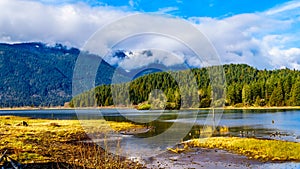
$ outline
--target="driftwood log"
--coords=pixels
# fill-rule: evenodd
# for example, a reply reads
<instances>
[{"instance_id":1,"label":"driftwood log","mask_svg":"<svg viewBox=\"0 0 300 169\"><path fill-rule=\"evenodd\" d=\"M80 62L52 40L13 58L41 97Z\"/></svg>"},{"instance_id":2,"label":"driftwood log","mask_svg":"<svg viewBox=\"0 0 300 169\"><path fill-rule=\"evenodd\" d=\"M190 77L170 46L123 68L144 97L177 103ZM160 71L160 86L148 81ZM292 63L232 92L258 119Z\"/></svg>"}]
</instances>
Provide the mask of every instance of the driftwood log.
<instances>
[{"instance_id":1,"label":"driftwood log","mask_svg":"<svg viewBox=\"0 0 300 169\"><path fill-rule=\"evenodd\" d=\"M20 123L16 125L18 126L29 126L27 122L23 121Z\"/></svg>"}]
</instances>

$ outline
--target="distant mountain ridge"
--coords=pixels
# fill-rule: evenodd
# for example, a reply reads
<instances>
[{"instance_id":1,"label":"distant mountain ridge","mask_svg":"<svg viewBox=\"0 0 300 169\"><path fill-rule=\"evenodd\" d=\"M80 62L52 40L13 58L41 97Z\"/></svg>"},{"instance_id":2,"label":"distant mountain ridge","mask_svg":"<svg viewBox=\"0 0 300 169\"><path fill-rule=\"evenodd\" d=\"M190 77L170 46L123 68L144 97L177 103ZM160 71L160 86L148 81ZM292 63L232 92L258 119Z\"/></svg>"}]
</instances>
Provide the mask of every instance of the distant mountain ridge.
<instances>
[{"instance_id":1,"label":"distant mountain ridge","mask_svg":"<svg viewBox=\"0 0 300 169\"><path fill-rule=\"evenodd\" d=\"M39 42L31 42L27 43L9 44L4 43L0 43L0 107L40 106L57 106L62 105L66 102L70 101L72 97L72 81L74 68L79 54L85 54L101 62L97 72L95 83L96 86L114 83L111 79L115 76L117 71L118 82L127 81L149 74L161 71L162 70L168 69L160 64L150 64L147 66L140 68L133 69L129 72L124 70L116 64L110 64L105 60L110 58L99 59L99 56L82 52L76 48L69 48L60 44L49 45ZM112 54L111 58L123 59L133 54L133 51L115 50ZM142 51L142 54L152 55L151 51L147 50L148 51Z\"/></svg>"},{"instance_id":2,"label":"distant mountain ridge","mask_svg":"<svg viewBox=\"0 0 300 169\"><path fill-rule=\"evenodd\" d=\"M0 107L41 106L55 106L62 105L72 99L72 80L76 61L79 55L83 53L96 61L101 61L95 80L95 84L99 90L96 100L98 105L112 105L112 98L109 93L110 88L108 84L114 83L112 80L114 76L121 80L117 82L130 82L132 95L130 99L135 104L141 103L147 101L150 88L148 84L153 84L155 90L164 87L169 89L168 94L170 98L169 102L173 104L179 102L175 98L177 90L175 83L168 84L166 73L158 73L162 70L169 69L160 64L149 64L142 68L133 69L129 72L116 66L112 66L98 56L82 52L78 49L74 48L68 48L62 45L58 44L51 46L41 43L31 43L9 44L0 43ZM296 70L283 69L279 70L259 70L250 66L242 64L233 64L229 65L224 65L227 85L226 90L226 104L231 105L243 104L244 105L262 105L279 106L300 105L300 71ZM206 72L205 68L199 69L192 69L199 80L199 95L201 107L206 107L210 102L209 78ZM84 97L82 101L77 99L79 106L94 106L95 102L90 103ZM127 51L116 51L121 59ZM118 92L118 97L122 96L122 92Z\"/></svg>"},{"instance_id":3,"label":"distant mountain ridge","mask_svg":"<svg viewBox=\"0 0 300 169\"><path fill-rule=\"evenodd\" d=\"M80 53L80 50L75 48L68 48L62 45L58 44L51 46L41 43L37 43L32 43L8 44L0 43L0 107L30 106L55 106L62 105L66 102L71 100L72 90L72 82L73 72L77 57ZM103 60L98 70L96 80L96 85L107 84L111 84L111 78L115 69Z\"/></svg>"}]
</instances>

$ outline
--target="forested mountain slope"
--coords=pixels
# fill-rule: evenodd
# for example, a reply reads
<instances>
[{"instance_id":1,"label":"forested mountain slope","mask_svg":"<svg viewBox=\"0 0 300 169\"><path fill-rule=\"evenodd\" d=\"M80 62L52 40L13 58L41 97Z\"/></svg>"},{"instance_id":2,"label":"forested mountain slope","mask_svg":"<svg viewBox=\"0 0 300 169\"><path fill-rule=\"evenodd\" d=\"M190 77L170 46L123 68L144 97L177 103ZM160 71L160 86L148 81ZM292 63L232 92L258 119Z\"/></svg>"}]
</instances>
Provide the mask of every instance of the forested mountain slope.
<instances>
[{"instance_id":1,"label":"forested mountain slope","mask_svg":"<svg viewBox=\"0 0 300 169\"><path fill-rule=\"evenodd\" d=\"M51 47L41 43L21 43L19 44L0 44L0 106L3 107L28 106L53 106L62 105L66 102L71 100L73 71L76 60L80 52L77 48L68 48L59 44ZM98 75L95 82L99 85L104 84L109 84L114 68L103 61L98 71Z\"/></svg>"},{"instance_id":2,"label":"forested mountain slope","mask_svg":"<svg viewBox=\"0 0 300 169\"><path fill-rule=\"evenodd\" d=\"M226 99L225 101L226 105L237 106L300 106L300 71L287 69L273 70L259 70L244 64L231 64L229 65L223 65L226 78ZM175 80L171 77L169 73L161 72L143 76L125 84L113 85L114 89L118 88L128 89L129 93L125 92L127 90L121 90L112 94L111 90L112 86L107 85L99 86L92 90L84 93L73 98L71 102L71 106L77 106L81 107L90 106L107 106L115 104L114 100L121 100L128 105L134 105L153 100L150 93L155 89L161 90L166 98L166 108L175 109L182 107L209 107L211 102L211 89L209 77L206 68L202 68L200 69L193 69L192 71L197 79L198 87L197 91L191 91L199 96L199 104L192 100L189 102L181 102L181 93L185 93L185 91L180 91L178 85ZM185 71L174 72L176 77L181 75L178 74L185 74ZM187 81L182 83L189 83L189 78ZM181 90L190 90L184 88ZM156 97L154 100L160 98Z\"/></svg>"}]
</instances>

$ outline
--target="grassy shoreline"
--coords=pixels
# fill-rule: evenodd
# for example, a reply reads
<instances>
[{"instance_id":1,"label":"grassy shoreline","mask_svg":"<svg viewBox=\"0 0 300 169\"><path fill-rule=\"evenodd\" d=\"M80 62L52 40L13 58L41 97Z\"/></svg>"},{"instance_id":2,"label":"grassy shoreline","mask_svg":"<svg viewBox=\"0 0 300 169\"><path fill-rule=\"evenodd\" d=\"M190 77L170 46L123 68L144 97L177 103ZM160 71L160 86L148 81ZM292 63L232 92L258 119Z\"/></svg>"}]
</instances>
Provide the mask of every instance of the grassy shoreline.
<instances>
[{"instance_id":1,"label":"grassy shoreline","mask_svg":"<svg viewBox=\"0 0 300 169\"><path fill-rule=\"evenodd\" d=\"M81 110L88 109L135 109L135 106L129 107L108 106L96 107L76 107L76 108L60 106L54 107L33 107L27 106L29 107L14 107L10 108L8 107L4 108L0 108L0 110L64 110L62 109L70 110L77 109ZM235 110L261 110L265 109L265 110L288 109L300 109L300 106L279 106L281 107L273 106L256 107L254 106L236 107L230 106L227 106L223 107L218 107L213 109ZM210 110L214 108L209 107L207 108L185 108L181 110Z\"/></svg>"},{"instance_id":2,"label":"grassy shoreline","mask_svg":"<svg viewBox=\"0 0 300 169\"><path fill-rule=\"evenodd\" d=\"M49 163L58 164L63 163L70 166L70 168L95 168L96 165L101 168L143 168L140 164L131 161L121 157L110 154L100 147L93 144L80 143L80 141L88 139L86 132L97 134L101 134L112 131L118 132L138 129L145 127L125 122L108 122L104 120L95 120L89 121L90 126L83 128L78 120L59 120L37 119L13 116L0 116L0 154L7 150L9 156L24 164L35 165L40 165L43 163ZM192 147L197 147L213 149L221 149L238 154L246 156L251 159L263 161L300 161L300 143L284 141L252 138L226 137L213 137L201 139L193 139L183 143L184 149L168 149L177 153L185 151ZM24 120L29 126L22 125Z\"/></svg>"},{"instance_id":3,"label":"grassy shoreline","mask_svg":"<svg viewBox=\"0 0 300 169\"><path fill-rule=\"evenodd\" d=\"M79 121L77 120L59 120L37 119L13 116L0 116L0 154L7 150L10 157L22 163L31 166L30 168L34 168L43 164L54 164L54 168L143 168L140 164L131 161L106 152L103 148L91 143L84 143L79 141L88 140L87 132L94 134L104 134L111 131L118 132L130 130L132 129L143 128L143 126L135 125L131 123L123 122L108 122L104 120L92 120L89 124L92 126L87 126L83 129ZM69 166L67 167L59 167L60 163ZM46 166L42 168L53 168L53 166Z\"/></svg>"},{"instance_id":4,"label":"grassy shoreline","mask_svg":"<svg viewBox=\"0 0 300 169\"><path fill-rule=\"evenodd\" d=\"M192 147L197 147L213 149L220 149L245 156L251 159L254 159L266 162L267 161L281 161L279 162L291 161L300 162L300 143L284 141L276 140L272 140L252 138L227 137L226 137L209 137L211 138L194 139L184 142L184 149L169 149L173 152L182 152L187 150Z\"/></svg>"},{"instance_id":5,"label":"grassy shoreline","mask_svg":"<svg viewBox=\"0 0 300 169\"><path fill-rule=\"evenodd\" d=\"M228 106L224 106L226 107L208 108L187 108L187 110L208 110L215 109L232 110L279 110L283 109L281 110L287 109L285 110L292 109L300 109L300 106L281 106L279 107L275 106L269 107L271 106L258 107L252 106L238 107Z\"/></svg>"},{"instance_id":6,"label":"grassy shoreline","mask_svg":"<svg viewBox=\"0 0 300 169\"><path fill-rule=\"evenodd\" d=\"M63 109L68 110L72 110L79 109L77 110L94 109L134 109L134 107L119 107L111 106L95 107L77 107L75 108L62 106L50 107L33 107L27 106L25 107L15 107L9 108L11 107L0 108L0 110L65 110Z\"/></svg>"}]
</instances>

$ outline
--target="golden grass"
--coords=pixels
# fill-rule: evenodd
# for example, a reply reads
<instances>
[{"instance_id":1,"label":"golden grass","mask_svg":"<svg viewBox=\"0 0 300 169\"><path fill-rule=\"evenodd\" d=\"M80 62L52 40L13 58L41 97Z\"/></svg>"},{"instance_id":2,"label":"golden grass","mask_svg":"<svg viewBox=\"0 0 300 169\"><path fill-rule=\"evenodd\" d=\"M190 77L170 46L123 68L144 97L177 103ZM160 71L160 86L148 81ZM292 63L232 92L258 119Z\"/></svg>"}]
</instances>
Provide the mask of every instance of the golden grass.
<instances>
[{"instance_id":1,"label":"golden grass","mask_svg":"<svg viewBox=\"0 0 300 169\"><path fill-rule=\"evenodd\" d=\"M183 143L188 145L188 147L200 147L214 149L214 148L221 149L244 155L250 158L258 159L262 161L300 161L300 143L291 142L275 140L270 140L251 138L226 137L225 137L209 137L211 138L195 139Z\"/></svg>"},{"instance_id":2,"label":"golden grass","mask_svg":"<svg viewBox=\"0 0 300 169\"><path fill-rule=\"evenodd\" d=\"M300 106L247 106L239 107L229 106L226 106L222 107L215 107L211 108L213 107L201 108L187 108L187 110L207 110L214 109L231 110L276 110L280 109L291 110L300 109Z\"/></svg>"},{"instance_id":3,"label":"golden grass","mask_svg":"<svg viewBox=\"0 0 300 169\"><path fill-rule=\"evenodd\" d=\"M134 129L144 127L130 123L122 122L108 122L104 120L94 120L86 121L82 124L88 125L87 130L84 130L78 120L57 120L37 119L33 119L21 117L9 116L0 116L0 154L7 150L10 157L22 163L34 163L57 162L62 162L70 164L74 164L88 168L115 168L113 167L122 168L139 168L140 166L124 159L121 160L115 156L107 153L100 147L89 144L87 147L84 143L80 143L77 141L88 139L86 131L93 133L119 132L120 131ZM27 122L29 126L17 126L23 121Z\"/></svg>"}]
</instances>

